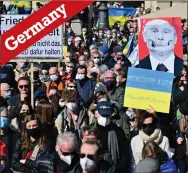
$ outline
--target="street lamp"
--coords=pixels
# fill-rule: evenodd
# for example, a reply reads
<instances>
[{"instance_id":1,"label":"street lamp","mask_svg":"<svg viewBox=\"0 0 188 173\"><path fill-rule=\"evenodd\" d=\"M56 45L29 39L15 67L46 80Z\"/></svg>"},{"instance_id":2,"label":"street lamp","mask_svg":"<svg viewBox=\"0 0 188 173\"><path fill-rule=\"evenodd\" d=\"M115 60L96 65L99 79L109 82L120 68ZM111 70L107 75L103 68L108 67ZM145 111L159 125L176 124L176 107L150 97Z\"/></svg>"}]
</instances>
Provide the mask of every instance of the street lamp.
<instances>
[{"instance_id":1,"label":"street lamp","mask_svg":"<svg viewBox=\"0 0 188 173\"><path fill-rule=\"evenodd\" d=\"M98 9L99 11L98 26L99 29L105 29L109 26L108 17L108 12L107 1L101 1L101 3Z\"/></svg>"}]
</instances>

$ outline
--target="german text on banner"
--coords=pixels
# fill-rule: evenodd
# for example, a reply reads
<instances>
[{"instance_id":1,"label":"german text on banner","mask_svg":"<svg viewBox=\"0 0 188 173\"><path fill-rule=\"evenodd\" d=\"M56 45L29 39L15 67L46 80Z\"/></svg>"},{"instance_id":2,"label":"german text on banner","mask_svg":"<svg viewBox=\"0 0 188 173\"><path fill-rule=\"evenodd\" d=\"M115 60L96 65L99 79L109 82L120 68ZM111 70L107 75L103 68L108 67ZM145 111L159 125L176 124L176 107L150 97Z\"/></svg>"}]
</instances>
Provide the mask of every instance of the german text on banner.
<instances>
[{"instance_id":1,"label":"german text on banner","mask_svg":"<svg viewBox=\"0 0 188 173\"><path fill-rule=\"evenodd\" d=\"M0 60L1 58L0 64L1 66L17 56L26 49L31 46L58 27L78 13L92 3L94 1L58 1L55 0L51 1L46 5L42 8L37 11L9 30L1 36L1 55Z\"/></svg>"},{"instance_id":2,"label":"german text on banner","mask_svg":"<svg viewBox=\"0 0 188 173\"><path fill-rule=\"evenodd\" d=\"M169 112L171 95L173 80L173 74L171 73L162 72L136 68L129 68L125 92L124 101L124 106L127 107L136 108L145 110L146 109L151 105L158 112L170 113Z\"/></svg>"}]
</instances>

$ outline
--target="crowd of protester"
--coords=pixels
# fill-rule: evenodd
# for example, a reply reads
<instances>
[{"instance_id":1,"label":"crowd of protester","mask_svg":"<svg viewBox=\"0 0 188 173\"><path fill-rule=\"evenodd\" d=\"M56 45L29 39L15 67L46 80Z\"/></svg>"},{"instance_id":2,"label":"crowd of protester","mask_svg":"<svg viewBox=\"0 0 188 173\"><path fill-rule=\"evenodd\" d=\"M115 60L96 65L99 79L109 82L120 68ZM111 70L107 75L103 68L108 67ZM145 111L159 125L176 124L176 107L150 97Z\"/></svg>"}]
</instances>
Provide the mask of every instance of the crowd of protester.
<instances>
[{"instance_id":1,"label":"crowd of protester","mask_svg":"<svg viewBox=\"0 0 188 173\"><path fill-rule=\"evenodd\" d=\"M148 105L148 109L145 110L123 107L125 89L128 69L131 65L130 61L123 53L123 49L131 37L134 36L134 48L137 44L137 22L133 20L129 20L124 26L119 26L118 22L112 27L104 29L95 28L96 20L93 24L92 32L88 32L87 27L83 27L81 36L76 35L71 27L71 21L66 22L65 40L68 50L59 66L57 63L34 63L34 77L31 81L31 67L29 62L25 61L20 61L16 63L8 63L0 69L1 84L0 109L0 172L5 173L13 172L34 173L133 173L138 173L145 172L149 173L168 172L174 172L185 173L188 169L188 82L187 35L187 21L182 19L182 26L184 53L184 66L182 69L182 76L176 77L174 81L169 114L161 113L155 111L154 107ZM150 11L140 7L140 12L136 15L142 15ZM107 3L122 8L122 3ZM31 96L31 84L34 89L34 94ZM177 110L181 112L177 118Z\"/></svg>"}]
</instances>

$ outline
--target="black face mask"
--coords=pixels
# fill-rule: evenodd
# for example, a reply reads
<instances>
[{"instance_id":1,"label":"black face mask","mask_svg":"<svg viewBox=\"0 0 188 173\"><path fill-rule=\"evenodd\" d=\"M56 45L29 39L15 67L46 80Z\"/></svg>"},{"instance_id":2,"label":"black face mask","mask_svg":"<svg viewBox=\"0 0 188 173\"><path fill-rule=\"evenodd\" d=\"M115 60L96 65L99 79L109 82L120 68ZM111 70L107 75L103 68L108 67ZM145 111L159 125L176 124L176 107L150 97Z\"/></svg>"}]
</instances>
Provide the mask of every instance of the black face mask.
<instances>
[{"instance_id":1,"label":"black face mask","mask_svg":"<svg viewBox=\"0 0 188 173\"><path fill-rule=\"evenodd\" d=\"M149 136L154 133L154 132L156 128L153 123L149 123L151 124L143 124L143 132Z\"/></svg>"},{"instance_id":2,"label":"black face mask","mask_svg":"<svg viewBox=\"0 0 188 173\"><path fill-rule=\"evenodd\" d=\"M38 139L40 137L41 133L40 134L40 129L41 128L37 127L32 129L27 129L27 131L28 135L34 138L34 139Z\"/></svg>"},{"instance_id":3,"label":"black face mask","mask_svg":"<svg viewBox=\"0 0 188 173\"><path fill-rule=\"evenodd\" d=\"M42 123L41 126L42 130L44 133L48 133L52 131L54 126L54 123L51 123L51 124L44 122L46 123Z\"/></svg>"}]
</instances>

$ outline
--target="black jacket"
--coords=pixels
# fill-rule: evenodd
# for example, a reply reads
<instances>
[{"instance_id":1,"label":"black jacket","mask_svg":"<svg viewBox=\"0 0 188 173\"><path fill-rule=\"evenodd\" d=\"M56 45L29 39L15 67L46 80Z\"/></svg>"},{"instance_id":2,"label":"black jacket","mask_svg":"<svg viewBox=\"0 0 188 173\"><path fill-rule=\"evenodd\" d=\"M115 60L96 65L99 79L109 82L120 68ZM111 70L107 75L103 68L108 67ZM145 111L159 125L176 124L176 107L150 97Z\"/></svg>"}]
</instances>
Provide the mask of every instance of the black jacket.
<instances>
[{"instance_id":1,"label":"black jacket","mask_svg":"<svg viewBox=\"0 0 188 173\"><path fill-rule=\"evenodd\" d=\"M14 151L12 157L12 162L11 160L13 170L25 173L32 173L37 172L35 168L36 167L36 163L37 159L41 156L44 156L52 153L53 151L50 145L49 144L43 149L39 149L39 150L37 154L36 160L34 161L30 160L32 159L27 159L26 160L25 164L20 163L21 158L22 159L26 159L25 158L22 158L21 143L20 139L18 139L15 145ZM35 141L33 144L33 148L35 147L37 143Z\"/></svg>"},{"instance_id":2,"label":"black jacket","mask_svg":"<svg viewBox=\"0 0 188 173\"><path fill-rule=\"evenodd\" d=\"M20 110L22 105L21 103L20 94L18 94L16 95L11 97L8 101L8 106L10 107L9 110L9 118L12 119L19 116ZM29 96L26 100L26 103L27 101L29 105L31 104Z\"/></svg>"},{"instance_id":3,"label":"black jacket","mask_svg":"<svg viewBox=\"0 0 188 173\"><path fill-rule=\"evenodd\" d=\"M98 164L98 169L97 173L115 173L114 168L110 163L102 159ZM82 173L83 171L80 165L80 163L78 163L70 173Z\"/></svg>"},{"instance_id":4,"label":"black jacket","mask_svg":"<svg viewBox=\"0 0 188 173\"><path fill-rule=\"evenodd\" d=\"M76 165L78 164L79 160L79 155L74 156L72 160L71 165L66 164L64 161L60 160L60 159L57 153L55 153L53 154L39 157L36 162L35 167L34 169L37 170L38 173L71 173L75 166Z\"/></svg>"},{"instance_id":5,"label":"black jacket","mask_svg":"<svg viewBox=\"0 0 188 173\"><path fill-rule=\"evenodd\" d=\"M6 134L5 132L5 135L0 135L0 141L1 139L6 146L7 152L7 163L8 167L11 167L11 160L13 153L13 152L15 145L16 141L19 139L21 134L18 132L14 131L9 128Z\"/></svg>"},{"instance_id":6,"label":"black jacket","mask_svg":"<svg viewBox=\"0 0 188 173\"><path fill-rule=\"evenodd\" d=\"M179 57L175 55L174 66L174 74L175 76L179 76L183 75L181 73L181 71L183 67L183 59L182 59ZM149 55L143 59L139 61L139 64L140 68L148 69L152 69L151 63Z\"/></svg>"}]
</instances>

